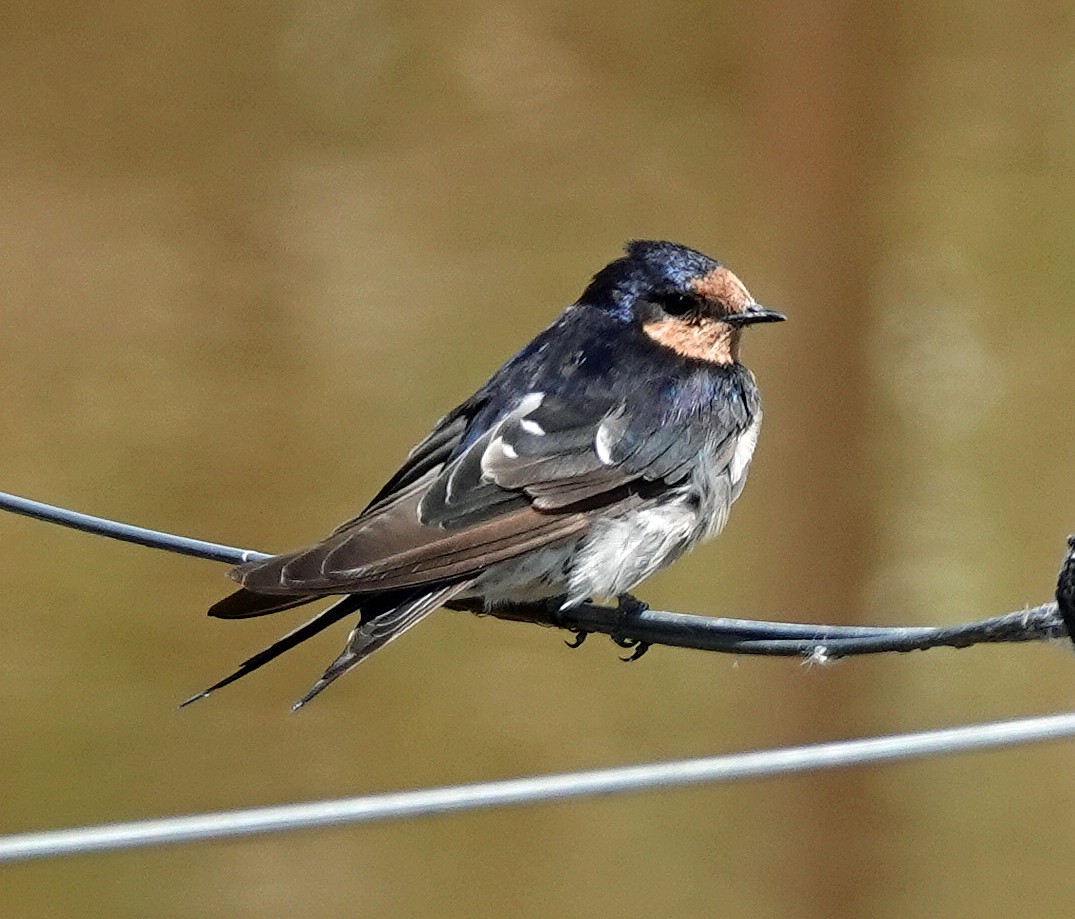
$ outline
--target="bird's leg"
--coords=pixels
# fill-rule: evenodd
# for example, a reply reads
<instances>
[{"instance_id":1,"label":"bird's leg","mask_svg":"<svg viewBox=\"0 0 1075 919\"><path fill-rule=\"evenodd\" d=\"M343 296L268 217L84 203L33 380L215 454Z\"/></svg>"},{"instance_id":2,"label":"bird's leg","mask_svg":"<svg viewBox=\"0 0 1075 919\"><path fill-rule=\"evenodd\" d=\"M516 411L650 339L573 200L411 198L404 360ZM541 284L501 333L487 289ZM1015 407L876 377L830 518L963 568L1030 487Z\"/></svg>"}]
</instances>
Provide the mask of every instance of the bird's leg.
<instances>
[{"instance_id":1,"label":"bird's leg","mask_svg":"<svg viewBox=\"0 0 1075 919\"><path fill-rule=\"evenodd\" d=\"M560 627L574 634L574 639L565 641L566 646L572 649L578 649L584 643L590 632L571 621L569 617L564 615L567 611L564 604L565 598L561 596L544 601L548 606L553 621Z\"/></svg>"},{"instance_id":2,"label":"bird's leg","mask_svg":"<svg viewBox=\"0 0 1075 919\"><path fill-rule=\"evenodd\" d=\"M620 659L626 662L632 662L637 660L649 650L650 644L640 640L626 637L620 633L626 630L630 619L639 615L649 609L648 605L628 593L617 596L617 609L618 617L616 629L610 637L619 646L626 649L633 649L632 654Z\"/></svg>"}]
</instances>

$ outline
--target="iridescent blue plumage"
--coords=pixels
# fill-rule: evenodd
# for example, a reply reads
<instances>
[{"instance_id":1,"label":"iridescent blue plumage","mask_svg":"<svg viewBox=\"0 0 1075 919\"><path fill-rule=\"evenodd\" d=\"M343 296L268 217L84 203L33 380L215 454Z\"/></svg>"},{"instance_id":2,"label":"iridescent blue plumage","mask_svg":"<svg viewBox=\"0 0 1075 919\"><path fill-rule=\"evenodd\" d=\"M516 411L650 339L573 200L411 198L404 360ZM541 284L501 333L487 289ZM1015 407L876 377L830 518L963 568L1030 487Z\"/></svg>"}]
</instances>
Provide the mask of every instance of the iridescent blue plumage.
<instances>
[{"instance_id":1,"label":"iridescent blue plumage","mask_svg":"<svg viewBox=\"0 0 1075 919\"><path fill-rule=\"evenodd\" d=\"M718 262L692 249L665 242L637 241L592 279L580 299L511 359L474 394L440 421L363 512L308 549L238 567L232 574L244 587L212 608L211 615L232 619L260 615L333 594L348 597L251 660L219 686L251 671L357 607L363 615L346 648L303 701L442 604L466 600L491 605L555 598L567 607L593 596L619 596L701 540L719 532L744 484L762 416L753 376L737 360L743 326L784 318L759 306L735 276Z\"/></svg>"}]
</instances>

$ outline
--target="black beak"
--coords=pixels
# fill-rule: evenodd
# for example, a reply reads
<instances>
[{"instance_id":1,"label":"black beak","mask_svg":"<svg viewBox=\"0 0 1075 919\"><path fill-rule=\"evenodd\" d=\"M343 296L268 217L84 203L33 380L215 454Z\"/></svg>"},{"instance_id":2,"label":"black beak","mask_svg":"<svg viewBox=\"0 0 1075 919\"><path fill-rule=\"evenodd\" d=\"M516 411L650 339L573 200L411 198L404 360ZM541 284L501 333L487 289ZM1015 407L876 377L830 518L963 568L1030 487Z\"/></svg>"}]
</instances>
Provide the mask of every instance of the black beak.
<instances>
[{"instance_id":1,"label":"black beak","mask_svg":"<svg viewBox=\"0 0 1075 919\"><path fill-rule=\"evenodd\" d=\"M754 303L742 312L730 314L723 317L722 321L732 326L741 327L758 323L778 322L785 321L787 317L781 313L764 308L760 304Z\"/></svg>"}]
</instances>

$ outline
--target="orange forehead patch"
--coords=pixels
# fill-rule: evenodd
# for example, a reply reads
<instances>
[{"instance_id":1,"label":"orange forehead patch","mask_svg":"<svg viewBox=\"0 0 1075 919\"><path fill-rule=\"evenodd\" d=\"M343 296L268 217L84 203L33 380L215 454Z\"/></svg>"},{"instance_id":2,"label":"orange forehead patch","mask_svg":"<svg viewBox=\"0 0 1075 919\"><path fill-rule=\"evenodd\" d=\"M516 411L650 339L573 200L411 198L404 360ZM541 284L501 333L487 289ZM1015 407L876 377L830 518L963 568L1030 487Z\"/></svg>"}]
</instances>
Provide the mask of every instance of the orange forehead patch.
<instances>
[{"instance_id":1,"label":"orange forehead patch","mask_svg":"<svg viewBox=\"0 0 1075 919\"><path fill-rule=\"evenodd\" d=\"M737 358L740 334L738 330L719 321L710 319L699 322L692 322L676 317L665 317L643 325L643 332L654 341L684 357L724 365L733 364Z\"/></svg>"},{"instance_id":2,"label":"orange forehead patch","mask_svg":"<svg viewBox=\"0 0 1075 919\"><path fill-rule=\"evenodd\" d=\"M731 271L724 267L718 267L690 284L694 292L706 300L723 304L726 312L731 313L742 312L755 301L742 283Z\"/></svg>"}]
</instances>

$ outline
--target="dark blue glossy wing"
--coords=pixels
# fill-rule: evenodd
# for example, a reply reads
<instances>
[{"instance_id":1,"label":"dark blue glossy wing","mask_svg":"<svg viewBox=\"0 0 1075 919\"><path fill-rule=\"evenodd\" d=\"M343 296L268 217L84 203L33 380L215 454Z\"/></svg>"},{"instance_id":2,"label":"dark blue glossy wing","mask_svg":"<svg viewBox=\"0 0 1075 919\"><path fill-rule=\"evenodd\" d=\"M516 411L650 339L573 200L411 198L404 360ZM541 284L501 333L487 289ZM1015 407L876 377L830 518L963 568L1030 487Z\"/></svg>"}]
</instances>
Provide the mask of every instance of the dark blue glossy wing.
<instances>
[{"instance_id":1,"label":"dark blue glossy wing","mask_svg":"<svg viewBox=\"0 0 1075 919\"><path fill-rule=\"evenodd\" d=\"M712 460L728 462L739 434L750 424L755 408L752 383L743 368L671 367L654 357L651 344L619 335L616 348L595 348L593 328L571 329L571 311L466 402L444 418L361 515L341 526L327 540L309 549L236 568L235 576L247 589L267 593L357 593L399 589L471 577L492 565L549 544L584 534L597 514L623 514L685 481L702 452ZM623 369L610 365L612 359L625 363Z\"/></svg>"}]
</instances>

